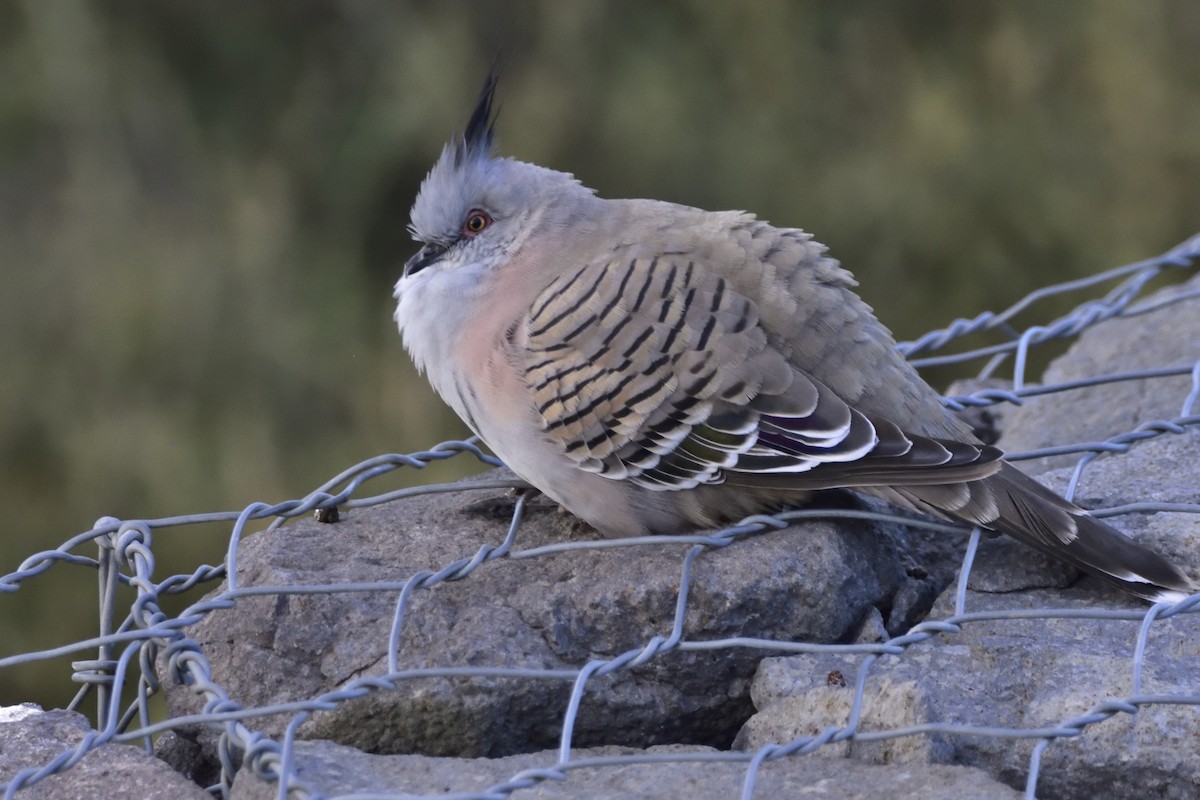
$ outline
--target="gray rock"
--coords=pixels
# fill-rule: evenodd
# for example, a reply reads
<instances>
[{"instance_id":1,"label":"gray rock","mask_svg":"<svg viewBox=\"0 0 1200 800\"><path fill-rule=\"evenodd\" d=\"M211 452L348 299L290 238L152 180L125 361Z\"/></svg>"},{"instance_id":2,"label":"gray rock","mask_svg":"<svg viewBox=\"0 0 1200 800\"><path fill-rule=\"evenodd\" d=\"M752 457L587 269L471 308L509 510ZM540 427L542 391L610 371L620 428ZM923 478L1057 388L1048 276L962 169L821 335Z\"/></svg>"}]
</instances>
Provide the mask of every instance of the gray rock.
<instances>
[{"instance_id":1,"label":"gray rock","mask_svg":"<svg viewBox=\"0 0 1200 800\"><path fill-rule=\"evenodd\" d=\"M857 633L853 639L853 644L876 644L887 640L890 636L886 629L883 617L879 609L872 606L860 625Z\"/></svg>"},{"instance_id":2,"label":"gray rock","mask_svg":"<svg viewBox=\"0 0 1200 800\"><path fill-rule=\"evenodd\" d=\"M1083 715L1103 701L1131 696L1132 655L1140 621L1075 618L980 619L963 623L961 633L944 633L908 648L901 656L881 656L870 668L858 731L865 733L934 724L1033 729L1056 727ZM1141 707L1136 716L1122 714L1084 728L1077 738L1055 740L1042 755L1038 786L1039 797L1072 798L1196 797L1200 790L1200 762L1195 757L1195 742L1200 735L1200 707L1154 703ZM817 654L764 659L751 688L758 711L738 735L737 746L746 750L814 735L831 726L847 725L862 655ZM1024 786L1035 740L939 732L911 734L892 739L840 742L817 749L871 763L901 764L958 763L980 768L1013 787ZM1193 697L1200 682L1200 615L1188 614L1155 622L1143 669L1142 694ZM1125 606L1140 614L1146 606L1082 583L1064 591L1039 590L1005 594L967 593L967 612ZM953 614L953 598L947 593L934 608L930 619L945 619Z\"/></svg>"},{"instance_id":3,"label":"gray rock","mask_svg":"<svg viewBox=\"0 0 1200 800\"><path fill-rule=\"evenodd\" d=\"M1140 502L1196 502L1200 489L1200 475L1190 467L1200 455L1200 426L1185 427L1182 433L1166 433L1131 445L1127 453L1100 455L1083 469L1072 499L1079 505L1086 508ZM1065 494L1074 471L1073 467L1051 471L1038 478L1050 488Z\"/></svg>"},{"instance_id":4,"label":"gray rock","mask_svg":"<svg viewBox=\"0 0 1200 800\"><path fill-rule=\"evenodd\" d=\"M969 538L969 529L960 525L961 532L949 532L942 530L931 530L920 525L908 526L895 525L888 527L896 541L905 575L900 585L892 595L890 606L881 610L885 613L885 628L891 635L898 635L925 617L937 596L956 579L960 570ZM892 506L881 499L863 496L855 498L872 511L905 517L925 523L930 521L930 517ZM831 501L824 498L814 501L814 505L827 506Z\"/></svg>"},{"instance_id":5,"label":"gray rock","mask_svg":"<svg viewBox=\"0 0 1200 800\"><path fill-rule=\"evenodd\" d=\"M421 570L436 570L503 538L514 499L491 489L472 502L459 493L431 495L348 513L335 525L307 521L247 537L238 553L238 586L307 586L346 582L394 581L396 590L245 596L188 630L212 665L212 679L245 707L310 699L387 670L387 644L400 585ZM594 659L610 659L670 633L687 543L653 543L631 547L578 550L485 564L465 579L416 592L406 613L398 654L400 668L516 667L540 670L577 670ZM695 562L688 598L684 637L695 640L740 637L827 642L849 639L869 608L887 601L903 577L893 535L871 524L813 523L742 539L729 547L704 552ZM440 676L398 679L394 690L376 690L313 716L301 727L300 737L330 739L371 752L466 756L498 756L556 746L571 686L569 679ZM751 711L747 689L761 650L728 647L715 650L675 651L589 682L576 725L574 744L643 746L675 742L726 745ZM518 534L518 549L596 537L544 502L533 505ZM162 670L172 715L200 711L199 698ZM278 738L289 716L255 718L252 728ZM211 758L212 734L197 736Z\"/></svg>"},{"instance_id":6,"label":"gray rock","mask_svg":"<svg viewBox=\"0 0 1200 800\"><path fill-rule=\"evenodd\" d=\"M892 636L900 635L925 618L942 589L945 585L937 585L928 579L920 579L909 576L894 595L885 631Z\"/></svg>"},{"instance_id":7,"label":"gray rock","mask_svg":"<svg viewBox=\"0 0 1200 800\"><path fill-rule=\"evenodd\" d=\"M200 730L192 728L179 731L168 731L157 738L154 744L155 755L165 763L196 785L205 787L217 784L221 777L220 763L209 757L205 747L199 740Z\"/></svg>"},{"instance_id":8,"label":"gray rock","mask_svg":"<svg viewBox=\"0 0 1200 800\"><path fill-rule=\"evenodd\" d=\"M151 800L210 800L209 795L142 748L124 744L108 743L93 750L72 766L19 790L16 796L22 800L92 800L103 797L127 797ZM62 710L42 711L34 707L0 717L0 784L10 783L21 770L41 767L76 747L91 729L87 719L78 713Z\"/></svg>"},{"instance_id":9,"label":"gray rock","mask_svg":"<svg viewBox=\"0 0 1200 800\"><path fill-rule=\"evenodd\" d=\"M327 794L388 792L390 796L407 797L483 791L527 769L551 769L558 760L556 750L494 759L437 758L414 755L373 756L326 741L297 742L295 755L300 780ZM885 786L890 800L1015 800L1022 795L975 770L958 766L926 765L916 771L905 766L879 766L816 756L795 756L765 763L756 775L754 797L830 796L845 800L876 800ZM667 800L704 800L739 796L748 770L744 762L700 762L697 757L719 754L711 748L664 746L642 751L613 747L572 751L572 761L620 756L676 757L680 760L652 763L587 766L566 770L563 780L548 779L515 793L514 797L549 800L608 800L612 798L651 798ZM243 770L234 782L231 800L274 800L276 788Z\"/></svg>"},{"instance_id":10,"label":"gray rock","mask_svg":"<svg viewBox=\"0 0 1200 800\"><path fill-rule=\"evenodd\" d=\"M1098 441L1132 430L1146 421L1173 419L1180 415L1183 402L1191 388L1191 377L1183 376L1118 382L1026 399L1023 405L1005 412L1000 447L1013 452L1079 442ZM1042 377L1043 385L1134 370L1193 365L1200 359L1200 297L1193 297L1140 316L1109 320L1085 331L1065 354L1053 362ZM1032 473L1073 465L1079 456L1059 456L1019 462L1020 467ZM1200 289L1200 275L1183 284L1158 291L1148 302L1160 301Z\"/></svg>"}]
</instances>

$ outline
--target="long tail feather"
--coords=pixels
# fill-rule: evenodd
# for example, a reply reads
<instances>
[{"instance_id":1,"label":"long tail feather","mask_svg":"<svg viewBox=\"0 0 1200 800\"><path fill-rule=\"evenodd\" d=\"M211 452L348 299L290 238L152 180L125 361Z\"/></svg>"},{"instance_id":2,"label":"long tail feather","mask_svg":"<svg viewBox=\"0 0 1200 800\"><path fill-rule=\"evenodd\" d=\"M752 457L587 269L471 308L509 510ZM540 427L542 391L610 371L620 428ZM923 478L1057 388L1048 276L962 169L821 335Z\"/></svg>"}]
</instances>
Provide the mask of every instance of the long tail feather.
<instances>
[{"instance_id":1,"label":"long tail feather","mask_svg":"<svg viewBox=\"0 0 1200 800\"><path fill-rule=\"evenodd\" d=\"M893 487L895 491L921 507L1005 533L1149 601L1178 601L1199 590L1196 584L1161 556L1057 495L1006 462L995 475L964 484L971 496L965 504L959 499L947 508L945 492L918 486Z\"/></svg>"}]
</instances>

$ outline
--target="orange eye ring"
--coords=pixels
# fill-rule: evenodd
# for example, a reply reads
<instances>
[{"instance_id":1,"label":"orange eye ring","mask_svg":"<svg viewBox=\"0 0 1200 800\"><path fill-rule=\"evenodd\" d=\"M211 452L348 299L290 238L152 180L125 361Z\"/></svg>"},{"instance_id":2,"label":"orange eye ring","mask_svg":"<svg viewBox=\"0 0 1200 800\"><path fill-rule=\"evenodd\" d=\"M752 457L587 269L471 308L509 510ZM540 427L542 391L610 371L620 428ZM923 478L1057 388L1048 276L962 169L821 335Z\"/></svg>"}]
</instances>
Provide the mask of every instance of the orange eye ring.
<instances>
[{"instance_id":1,"label":"orange eye ring","mask_svg":"<svg viewBox=\"0 0 1200 800\"><path fill-rule=\"evenodd\" d=\"M468 214L463 224L462 231L465 236L473 236L481 232L491 224L492 218L485 212L479 209L473 209Z\"/></svg>"}]
</instances>

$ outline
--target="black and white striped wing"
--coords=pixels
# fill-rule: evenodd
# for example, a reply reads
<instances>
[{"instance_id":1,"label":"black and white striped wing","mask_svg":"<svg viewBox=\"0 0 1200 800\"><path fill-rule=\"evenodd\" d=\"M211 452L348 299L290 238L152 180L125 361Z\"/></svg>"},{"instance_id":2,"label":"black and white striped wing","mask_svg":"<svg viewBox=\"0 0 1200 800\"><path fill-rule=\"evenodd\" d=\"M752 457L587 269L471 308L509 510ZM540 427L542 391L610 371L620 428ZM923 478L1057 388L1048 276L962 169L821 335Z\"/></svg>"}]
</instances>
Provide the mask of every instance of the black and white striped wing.
<instances>
[{"instance_id":1,"label":"black and white striped wing","mask_svg":"<svg viewBox=\"0 0 1200 800\"><path fill-rule=\"evenodd\" d=\"M674 256L588 265L561 275L537 298L521 329L525 377L542 420L543 435L585 470L657 490L676 490L723 482L732 474L792 474L796 487L904 482L905 475L940 466L976 464L988 475L992 449L907 435L885 420L873 419L851 407L825 386L790 365L770 344L754 303L733 290L725 279L693 261Z\"/></svg>"}]
</instances>

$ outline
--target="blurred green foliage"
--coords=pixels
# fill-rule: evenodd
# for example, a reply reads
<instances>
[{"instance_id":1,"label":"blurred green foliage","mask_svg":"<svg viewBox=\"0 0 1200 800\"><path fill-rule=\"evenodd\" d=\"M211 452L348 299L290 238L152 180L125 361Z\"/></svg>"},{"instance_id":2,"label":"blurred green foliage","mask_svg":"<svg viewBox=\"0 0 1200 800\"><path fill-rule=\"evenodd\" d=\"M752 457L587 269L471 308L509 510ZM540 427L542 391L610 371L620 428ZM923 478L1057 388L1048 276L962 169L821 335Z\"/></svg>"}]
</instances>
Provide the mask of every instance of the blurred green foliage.
<instances>
[{"instance_id":1,"label":"blurred green foliage","mask_svg":"<svg viewBox=\"0 0 1200 800\"><path fill-rule=\"evenodd\" d=\"M814 232L863 282L862 293L901 337L1014 301L1034 287L1155 254L1200 229L1200 5L1190 0L1137 2L749 0L745 2L286 2L0 0L0 489L3 499L0 572L90 526L98 516L142 517L239 508L251 501L296 498L350 463L380 452L416 450L465 433L411 369L391 322L391 288L407 255L406 212L425 171L450 133L462 126L493 54L504 52L500 146L503 153L572 172L607 196L651 196L711 208L739 208ZM95 575L60 566L0 602L2 656L92 635ZM61 702L71 688L61 674L34 667L0 679L0 701ZM222 557L224 532L173 533L163 574Z\"/></svg>"}]
</instances>

